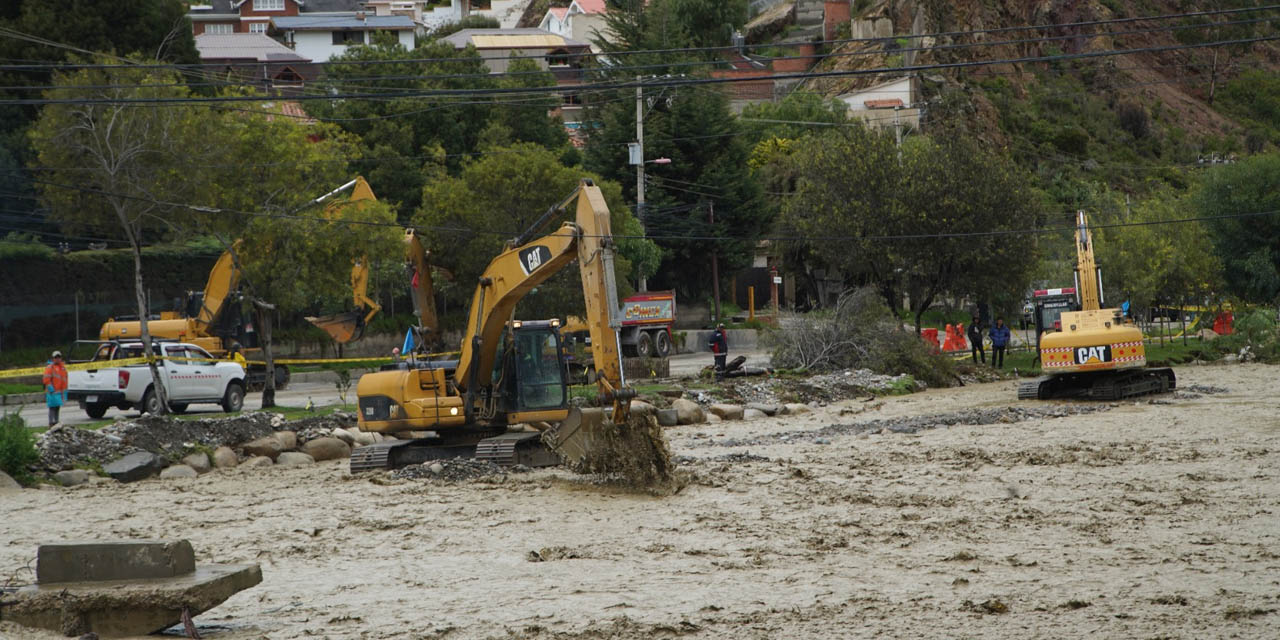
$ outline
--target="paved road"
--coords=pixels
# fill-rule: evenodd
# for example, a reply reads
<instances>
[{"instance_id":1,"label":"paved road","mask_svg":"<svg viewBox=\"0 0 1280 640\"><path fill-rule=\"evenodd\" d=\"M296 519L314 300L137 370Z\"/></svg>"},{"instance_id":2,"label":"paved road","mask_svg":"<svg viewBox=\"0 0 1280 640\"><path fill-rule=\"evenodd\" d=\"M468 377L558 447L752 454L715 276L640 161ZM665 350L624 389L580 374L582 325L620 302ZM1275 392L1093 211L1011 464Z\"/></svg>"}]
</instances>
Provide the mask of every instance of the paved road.
<instances>
[{"instance_id":1,"label":"paved road","mask_svg":"<svg viewBox=\"0 0 1280 640\"><path fill-rule=\"evenodd\" d=\"M333 382L325 379L325 374L309 375L307 380L293 380L287 389L276 392L276 405L290 407L305 407L309 401L318 406L339 404L339 396ZM670 372L672 376L696 375L704 367L713 363L711 353L681 354L671 358ZM47 425L47 410L42 401L34 404L23 406L19 412L30 427L42 427ZM63 408L60 416L63 423L69 425L85 424L93 421L75 403ZM731 357L745 355L749 366L768 366L769 357L767 352L759 351L730 352ZM218 405L192 405L187 414L207 414L211 416L222 412ZM107 411L106 418L111 420L117 416L133 418L141 414L135 410L122 411L112 408ZM249 393L244 404L247 409L256 409L260 407L261 393ZM355 379L347 395L347 403L355 404Z\"/></svg>"}]
</instances>

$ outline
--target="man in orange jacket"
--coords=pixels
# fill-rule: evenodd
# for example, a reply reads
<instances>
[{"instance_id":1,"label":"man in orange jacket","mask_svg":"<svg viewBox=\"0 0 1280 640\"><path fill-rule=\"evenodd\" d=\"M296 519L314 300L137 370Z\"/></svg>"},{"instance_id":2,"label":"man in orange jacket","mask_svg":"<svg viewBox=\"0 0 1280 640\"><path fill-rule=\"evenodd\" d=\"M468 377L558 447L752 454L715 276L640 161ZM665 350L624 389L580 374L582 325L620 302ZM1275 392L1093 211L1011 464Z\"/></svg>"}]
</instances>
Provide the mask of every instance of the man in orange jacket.
<instances>
[{"instance_id":1,"label":"man in orange jacket","mask_svg":"<svg viewBox=\"0 0 1280 640\"><path fill-rule=\"evenodd\" d=\"M61 351L53 351L52 360L44 370L42 382L46 392L46 402L49 413L49 427L59 423L60 409L66 400L68 381L67 371L63 363Z\"/></svg>"}]
</instances>

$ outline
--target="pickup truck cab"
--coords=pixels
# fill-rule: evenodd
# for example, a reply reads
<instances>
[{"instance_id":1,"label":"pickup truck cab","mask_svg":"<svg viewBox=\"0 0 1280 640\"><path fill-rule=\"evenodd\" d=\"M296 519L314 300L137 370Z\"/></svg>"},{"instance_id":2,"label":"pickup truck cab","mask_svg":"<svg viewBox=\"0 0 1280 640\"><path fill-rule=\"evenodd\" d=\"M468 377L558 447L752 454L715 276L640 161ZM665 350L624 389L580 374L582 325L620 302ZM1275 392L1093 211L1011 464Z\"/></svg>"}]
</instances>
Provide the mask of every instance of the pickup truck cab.
<instances>
[{"instance_id":1,"label":"pickup truck cab","mask_svg":"<svg viewBox=\"0 0 1280 640\"><path fill-rule=\"evenodd\" d=\"M143 357L142 342L107 342L93 343L93 356L88 362L101 362L102 368L69 371L67 400L77 402L90 418L101 419L112 406L124 411L134 407L142 412L159 413L160 406L149 367L144 363L113 366L111 362ZM243 406L245 391L245 372L242 366L233 361L215 359L202 348L189 343L159 342L152 349L159 359L157 363L161 382L168 393L169 407L174 413L184 413L189 405L201 403L218 404L227 412L239 411Z\"/></svg>"}]
</instances>

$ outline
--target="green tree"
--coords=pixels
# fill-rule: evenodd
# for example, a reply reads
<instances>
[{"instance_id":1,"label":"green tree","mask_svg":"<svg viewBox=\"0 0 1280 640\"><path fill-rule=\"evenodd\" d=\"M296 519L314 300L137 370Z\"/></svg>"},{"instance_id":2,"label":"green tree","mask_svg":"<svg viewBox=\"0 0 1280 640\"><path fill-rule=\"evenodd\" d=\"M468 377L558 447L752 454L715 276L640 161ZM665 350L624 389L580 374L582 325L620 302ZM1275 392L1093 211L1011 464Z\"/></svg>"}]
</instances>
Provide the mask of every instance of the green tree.
<instances>
[{"instance_id":1,"label":"green tree","mask_svg":"<svg viewBox=\"0 0 1280 640\"><path fill-rule=\"evenodd\" d=\"M748 105L743 109L740 118L744 132L753 146L761 141L771 138L797 139L811 132L819 132L832 128L808 123L824 123L834 125L842 125L851 122L847 105L840 100L828 99L810 92L793 92L778 102L762 102Z\"/></svg>"},{"instance_id":2,"label":"green tree","mask_svg":"<svg viewBox=\"0 0 1280 640\"><path fill-rule=\"evenodd\" d=\"M1280 218L1273 213L1280 210L1280 152L1249 157L1235 164L1218 167L1209 171L1193 196L1194 210L1199 217L1217 217L1206 222L1218 255L1224 267L1224 278L1229 292L1247 301L1268 303L1276 301L1280 294Z\"/></svg>"},{"instance_id":3,"label":"green tree","mask_svg":"<svg viewBox=\"0 0 1280 640\"><path fill-rule=\"evenodd\" d=\"M898 149L888 134L852 126L820 137L806 138L805 149L798 152L804 160L794 196L783 203L783 223L805 235L804 241L823 262L843 274L847 287L863 283L877 285L892 309L901 308L902 293L908 293L917 331L923 314L942 294L969 295L982 300L1004 290L1023 290L1036 256L1029 241L991 233L1019 228L1034 216L1035 206L1028 179L1007 157L981 148L966 138L941 142L919 137Z\"/></svg>"},{"instance_id":4,"label":"green tree","mask_svg":"<svg viewBox=\"0 0 1280 640\"><path fill-rule=\"evenodd\" d=\"M658 264L658 251L651 242L640 238L640 226L623 202L620 185L580 168L563 166L554 152L526 142L468 162L458 177L440 176L425 186L421 208L414 215L413 224L423 227L434 257L453 270L457 283L474 283L492 259L502 251L505 243L527 229L551 207L569 195L583 178L590 178L600 187L610 207L612 231L617 238L618 256L615 264L619 276L636 273L648 276ZM536 289L517 308L521 317L534 318L561 317L571 314L581 315L583 303L579 275L569 268ZM569 206L565 214L547 223L539 233L552 233L564 220L571 220L575 209ZM465 308L470 299L470 286L456 287L454 302Z\"/></svg>"},{"instance_id":5,"label":"green tree","mask_svg":"<svg viewBox=\"0 0 1280 640\"><path fill-rule=\"evenodd\" d=\"M174 230L169 222L176 209L169 203L186 201L200 191L205 173L183 170L188 151L187 143L200 135L200 108L179 105L163 108L144 108L118 103L75 103L51 104L45 107L30 133L36 164L46 171L37 187L53 218L70 228L97 235L110 235L127 239L134 256L134 284L139 319L149 317L143 274L141 246ZM172 72L147 69L124 69L109 73L99 68L55 75L55 88L46 94L53 99L86 98L109 100L183 97L189 94ZM149 331L144 321L141 336L147 356L152 357ZM156 386L162 408L168 405L163 385ZM160 378L154 361L150 362L154 379ZM103 87L95 89L77 88L85 86Z\"/></svg>"},{"instance_id":6,"label":"green tree","mask_svg":"<svg viewBox=\"0 0 1280 640\"><path fill-rule=\"evenodd\" d=\"M747 17L747 0L727 0L712 2L701 0L613 0L605 17L605 32L594 34L592 43L602 51L613 52L725 46L731 44L733 32L745 24ZM627 64L659 64L676 60L669 54L626 55ZM720 57L719 52L689 52L685 58L716 59ZM663 73L655 70L649 73Z\"/></svg>"},{"instance_id":7,"label":"green tree","mask_svg":"<svg viewBox=\"0 0 1280 640\"><path fill-rule=\"evenodd\" d=\"M559 106L559 98L554 94L545 93L528 96L500 97L491 113L491 121L509 129L511 142L531 142L547 148L560 148L566 146L568 139L560 116L549 114ZM515 75L503 76L498 83L498 87L510 89L550 87L557 85L555 76L546 71L539 73L539 64L530 58L511 59L507 72Z\"/></svg>"},{"instance_id":8,"label":"green tree","mask_svg":"<svg viewBox=\"0 0 1280 640\"><path fill-rule=\"evenodd\" d=\"M741 129L730 112L727 98L718 90L688 88L680 91L656 89L644 120L646 159L669 158L669 165L649 165L642 222L646 231L664 251L664 264L654 285L677 288L686 296L710 291L710 260L717 254L723 274L749 265L757 241L772 221L760 184L752 178L748 163L750 149L740 135ZM590 119L602 125L591 132L585 152L585 167L622 184L625 196L633 202L636 196L634 167L628 164L626 143L634 139L635 113L634 101L613 101L595 108Z\"/></svg>"}]
</instances>

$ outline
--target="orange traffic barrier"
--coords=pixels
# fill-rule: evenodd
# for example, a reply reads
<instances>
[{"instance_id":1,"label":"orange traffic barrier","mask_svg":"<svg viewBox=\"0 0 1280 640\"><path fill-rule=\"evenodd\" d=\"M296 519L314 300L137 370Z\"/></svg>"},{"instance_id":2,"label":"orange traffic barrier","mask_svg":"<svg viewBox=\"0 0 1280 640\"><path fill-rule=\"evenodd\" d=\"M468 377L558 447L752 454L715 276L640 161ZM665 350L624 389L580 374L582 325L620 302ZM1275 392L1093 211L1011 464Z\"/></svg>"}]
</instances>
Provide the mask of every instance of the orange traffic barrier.
<instances>
[{"instance_id":1,"label":"orange traffic barrier","mask_svg":"<svg viewBox=\"0 0 1280 640\"><path fill-rule=\"evenodd\" d=\"M945 351L963 351L968 349L967 342L965 335L963 322L956 325L947 324L945 328L946 335L942 350Z\"/></svg>"},{"instance_id":2,"label":"orange traffic barrier","mask_svg":"<svg viewBox=\"0 0 1280 640\"><path fill-rule=\"evenodd\" d=\"M939 350L938 331L936 328L925 328L921 330L921 337L935 352Z\"/></svg>"},{"instance_id":3,"label":"orange traffic barrier","mask_svg":"<svg viewBox=\"0 0 1280 640\"><path fill-rule=\"evenodd\" d=\"M1214 332L1219 335L1229 335L1233 333L1233 312L1221 312L1216 316L1213 328Z\"/></svg>"}]
</instances>

